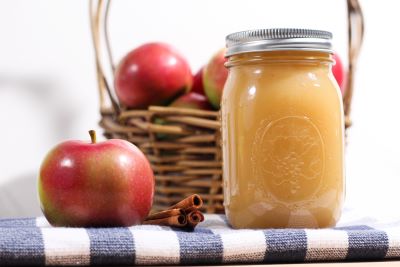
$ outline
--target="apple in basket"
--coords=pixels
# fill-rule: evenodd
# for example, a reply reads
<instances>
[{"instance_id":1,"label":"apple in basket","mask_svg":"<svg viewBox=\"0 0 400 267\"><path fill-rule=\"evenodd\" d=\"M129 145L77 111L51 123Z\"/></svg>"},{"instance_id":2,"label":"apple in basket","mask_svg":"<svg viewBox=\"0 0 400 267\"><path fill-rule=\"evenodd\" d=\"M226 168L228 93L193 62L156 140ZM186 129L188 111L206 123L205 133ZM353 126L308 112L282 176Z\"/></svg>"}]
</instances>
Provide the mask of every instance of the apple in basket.
<instances>
[{"instance_id":1,"label":"apple in basket","mask_svg":"<svg viewBox=\"0 0 400 267\"><path fill-rule=\"evenodd\" d=\"M212 57L208 63L204 68L203 73L203 80L204 90L210 102L214 108L218 109L220 108L220 104L222 93L228 74L228 70L224 65L226 61L225 54L225 49L221 49Z\"/></svg>"},{"instance_id":2,"label":"apple in basket","mask_svg":"<svg viewBox=\"0 0 400 267\"><path fill-rule=\"evenodd\" d=\"M42 211L49 222L55 226L86 227L129 226L141 223L148 214L152 206L154 191L154 176L148 160L138 148L125 140L115 139L96 143L95 131L90 131L92 142L87 142L74 140L61 143L52 149L47 155L42 163L40 170L38 188Z\"/></svg>"},{"instance_id":3,"label":"apple in basket","mask_svg":"<svg viewBox=\"0 0 400 267\"><path fill-rule=\"evenodd\" d=\"M115 86L116 94L121 104L129 108L135 108L137 109L146 108L150 105L167 105L176 97L189 91L192 86L193 80L193 76L189 65L185 58L176 51L172 46L162 43L147 43L131 51L122 59L117 68L115 74Z\"/></svg>"},{"instance_id":4,"label":"apple in basket","mask_svg":"<svg viewBox=\"0 0 400 267\"><path fill-rule=\"evenodd\" d=\"M202 67L194 76L193 81L193 85L191 91L192 92L198 93L204 95L205 95L203 81L203 73L204 67Z\"/></svg>"},{"instance_id":5,"label":"apple in basket","mask_svg":"<svg viewBox=\"0 0 400 267\"><path fill-rule=\"evenodd\" d=\"M338 54L334 52L333 57L334 62L335 60L335 65L333 65L332 70L332 72L339 86L342 93L343 95L345 92L345 86L346 88L345 82L345 78L346 74L341 60Z\"/></svg>"},{"instance_id":6,"label":"apple in basket","mask_svg":"<svg viewBox=\"0 0 400 267\"><path fill-rule=\"evenodd\" d=\"M194 92L190 92L186 94L181 96L169 105L172 107L186 108L204 110L211 110L213 109L209 102L208 101L207 97L201 94Z\"/></svg>"}]
</instances>

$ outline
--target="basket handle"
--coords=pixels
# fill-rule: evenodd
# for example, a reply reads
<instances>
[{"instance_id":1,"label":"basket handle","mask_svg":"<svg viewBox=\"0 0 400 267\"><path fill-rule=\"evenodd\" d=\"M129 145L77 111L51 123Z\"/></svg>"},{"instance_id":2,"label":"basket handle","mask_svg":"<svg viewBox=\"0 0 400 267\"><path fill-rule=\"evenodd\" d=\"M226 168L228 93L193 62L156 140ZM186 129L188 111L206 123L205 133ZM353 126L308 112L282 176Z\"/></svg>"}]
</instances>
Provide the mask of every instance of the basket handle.
<instances>
[{"instance_id":1,"label":"basket handle","mask_svg":"<svg viewBox=\"0 0 400 267\"><path fill-rule=\"evenodd\" d=\"M99 93L100 97L100 111L101 115L118 115L120 112L120 107L116 99L113 94L113 88L112 83L109 82L105 74L105 68L103 67L104 63L101 57L104 53L102 49L105 44L106 48L105 53L108 57L109 63L111 66L112 76L114 76L114 70L115 70L110 47L107 24L108 13L111 1L95 0L89 0L89 14L91 30L95 55L95 61Z\"/></svg>"},{"instance_id":2,"label":"basket handle","mask_svg":"<svg viewBox=\"0 0 400 267\"><path fill-rule=\"evenodd\" d=\"M108 16L110 8L111 0L90 0L89 5L91 29L95 54L96 70L100 96L100 111L102 115L115 115L120 113L120 106L117 101L112 92L114 92L112 84L108 81L104 71L103 62L100 56L105 54L108 58L108 62L111 67L112 75L114 76L115 67L110 44L110 39L108 35ZM345 84L346 88L345 93L343 97L346 128L351 125L350 118L350 111L354 85L354 74L356 65L364 34L364 23L363 14L358 0L346 0L347 4L348 34L348 73ZM105 53L100 49L105 45Z\"/></svg>"},{"instance_id":3,"label":"basket handle","mask_svg":"<svg viewBox=\"0 0 400 267\"><path fill-rule=\"evenodd\" d=\"M345 85L346 85L346 89L343 98L346 127L350 126L351 124L350 118L351 104L353 94L354 82L354 74L355 70L360 49L361 49L364 33L364 19L362 11L358 0L347 0L348 36L348 73Z\"/></svg>"}]
</instances>

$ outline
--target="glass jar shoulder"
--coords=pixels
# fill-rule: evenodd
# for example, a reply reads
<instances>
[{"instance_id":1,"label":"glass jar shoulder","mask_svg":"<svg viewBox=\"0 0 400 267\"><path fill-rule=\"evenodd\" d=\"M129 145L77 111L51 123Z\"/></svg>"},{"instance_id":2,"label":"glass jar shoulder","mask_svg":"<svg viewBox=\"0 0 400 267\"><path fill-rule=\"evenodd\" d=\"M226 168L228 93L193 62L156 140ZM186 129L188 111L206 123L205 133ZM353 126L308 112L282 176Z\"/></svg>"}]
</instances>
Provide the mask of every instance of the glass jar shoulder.
<instances>
[{"instance_id":1,"label":"glass jar shoulder","mask_svg":"<svg viewBox=\"0 0 400 267\"><path fill-rule=\"evenodd\" d=\"M341 97L339 88L328 68L322 68L318 66L309 65L283 64L276 64L272 65L236 66L230 69L230 73L224 88L223 101L232 103L239 106L254 104L265 105L269 103L284 102L282 108L286 109L288 104L294 104L301 100L306 101L311 101L318 105L318 101L322 101L326 104L331 105L337 110L337 105L341 105Z\"/></svg>"}]
</instances>

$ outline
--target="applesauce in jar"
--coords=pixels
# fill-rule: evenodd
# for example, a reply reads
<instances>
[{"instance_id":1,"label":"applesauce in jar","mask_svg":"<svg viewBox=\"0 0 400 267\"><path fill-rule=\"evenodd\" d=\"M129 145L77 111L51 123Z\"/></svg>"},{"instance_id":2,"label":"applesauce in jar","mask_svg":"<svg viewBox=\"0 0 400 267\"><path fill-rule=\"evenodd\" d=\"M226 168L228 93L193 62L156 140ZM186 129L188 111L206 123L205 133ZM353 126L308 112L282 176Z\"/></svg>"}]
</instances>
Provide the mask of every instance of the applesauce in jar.
<instances>
[{"instance_id":1,"label":"applesauce in jar","mask_svg":"<svg viewBox=\"0 0 400 267\"><path fill-rule=\"evenodd\" d=\"M227 51L229 74L224 88L221 105L225 212L230 223L235 228L270 228L303 227L313 228L334 226L340 217L345 192L344 169L344 126L342 101L339 88L331 72L332 63L331 40L330 32L298 29L270 29L235 33L227 36Z\"/></svg>"}]
</instances>

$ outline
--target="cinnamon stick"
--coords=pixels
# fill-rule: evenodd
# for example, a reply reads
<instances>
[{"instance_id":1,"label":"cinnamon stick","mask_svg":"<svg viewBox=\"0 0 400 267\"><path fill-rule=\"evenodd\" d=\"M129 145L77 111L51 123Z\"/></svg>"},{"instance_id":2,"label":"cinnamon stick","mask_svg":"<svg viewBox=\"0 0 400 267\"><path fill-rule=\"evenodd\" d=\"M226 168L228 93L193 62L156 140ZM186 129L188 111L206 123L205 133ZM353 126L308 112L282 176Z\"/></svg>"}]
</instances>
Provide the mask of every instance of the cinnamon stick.
<instances>
[{"instance_id":1,"label":"cinnamon stick","mask_svg":"<svg viewBox=\"0 0 400 267\"><path fill-rule=\"evenodd\" d=\"M193 228L199 223L203 221L204 221L204 216L201 212L197 210L194 210L189 213L188 213L186 217L187 219L187 225Z\"/></svg>"},{"instance_id":2,"label":"cinnamon stick","mask_svg":"<svg viewBox=\"0 0 400 267\"><path fill-rule=\"evenodd\" d=\"M176 216L172 216L158 219L149 220L145 220L143 223L143 224L147 224L160 225L166 226L185 227L187 224L187 220L186 216L182 215L174 215Z\"/></svg>"},{"instance_id":3,"label":"cinnamon stick","mask_svg":"<svg viewBox=\"0 0 400 267\"><path fill-rule=\"evenodd\" d=\"M150 220L161 219L178 215L185 215L184 211L181 209L170 209L166 210L154 213L149 215L145 220L146 221Z\"/></svg>"},{"instance_id":4,"label":"cinnamon stick","mask_svg":"<svg viewBox=\"0 0 400 267\"><path fill-rule=\"evenodd\" d=\"M193 207L189 207L184 209L183 210L185 214L186 215L187 215L192 212L198 210L197 208Z\"/></svg>"},{"instance_id":5,"label":"cinnamon stick","mask_svg":"<svg viewBox=\"0 0 400 267\"><path fill-rule=\"evenodd\" d=\"M174 205L163 211L157 212L149 215L142 224L151 224L158 225L171 226L183 228L188 228L195 229L196 225L204 220L204 216L198 209L202 206L203 202L200 196L195 194L188 197Z\"/></svg>"},{"instance_id":6,"label":"cinnamon stick","mask_svg":"<svg viewBox=\"0 0 400 267\"><path fill-rule=\"evenodd\" d=\"M199 195L195 194L194 194L190 196L181 201L174 205L169 208L170 209L183 209L185 210L193 207L194 208L198 209L202 206L203 202Z\"/></svg>"}]
</instances>

